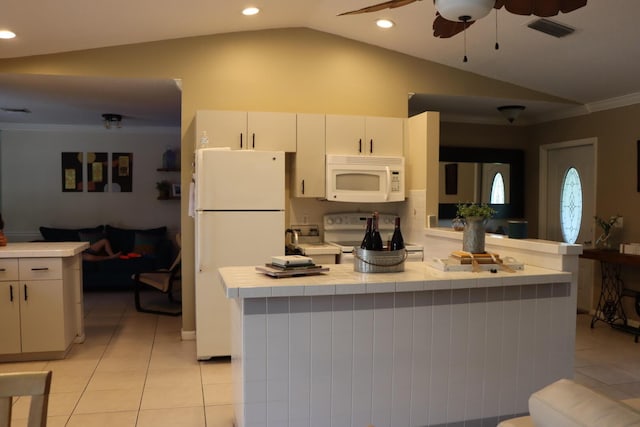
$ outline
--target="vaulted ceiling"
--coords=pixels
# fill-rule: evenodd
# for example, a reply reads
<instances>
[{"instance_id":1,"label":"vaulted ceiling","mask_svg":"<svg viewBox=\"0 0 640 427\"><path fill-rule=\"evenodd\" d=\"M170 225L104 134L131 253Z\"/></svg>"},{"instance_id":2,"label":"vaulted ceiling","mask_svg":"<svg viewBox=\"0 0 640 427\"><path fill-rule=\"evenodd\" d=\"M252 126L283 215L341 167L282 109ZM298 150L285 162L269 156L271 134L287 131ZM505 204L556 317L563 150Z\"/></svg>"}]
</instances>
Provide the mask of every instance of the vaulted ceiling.
<instances>
[{"instance_id":1,"label":"vaulted ceiling","mask_svg":"<svg viewBox=\"0 0 640 427\"><path fill-rule=\"evenodd\" d=\"M564 38L556 38L526 27L535 17L513 15L502 9L476 22L466 32L466 51L469 61L463 62L465 36L461 34L448 39L439 39L432 36L432 23L436 12L432 0L417 1L401 8L360 15L336 16L340 13L374 4L380 0L192 0L185 2L170 0L113 0L104 4L66 0L39 2L37 6L18 0L3 1L0 17L0 29L11 29L19 36L12 40L0 40L0 59L209 34L283 27L307 27L379 46L543 92L581 104L584 111L612 101L634 102L640 91L640 28L636 21L640 14L640 0L588 0L587 6L567 14L561 14L551 19L576 29L574 33ZM434 107L448 105L452 114L465 114L469 112L453 111L458 103L451 99L441 100L429 99ZM392 29L383 30L375 26L375 20L382 17L390 19L396 24ZM258 6L262 13L246 18L240 13L243 6ZM548 113L553 106L537 106ZM493 49L497 38L501 49ZM483 100L476 100L483 109Z\"/></svg>"}]
</instances>

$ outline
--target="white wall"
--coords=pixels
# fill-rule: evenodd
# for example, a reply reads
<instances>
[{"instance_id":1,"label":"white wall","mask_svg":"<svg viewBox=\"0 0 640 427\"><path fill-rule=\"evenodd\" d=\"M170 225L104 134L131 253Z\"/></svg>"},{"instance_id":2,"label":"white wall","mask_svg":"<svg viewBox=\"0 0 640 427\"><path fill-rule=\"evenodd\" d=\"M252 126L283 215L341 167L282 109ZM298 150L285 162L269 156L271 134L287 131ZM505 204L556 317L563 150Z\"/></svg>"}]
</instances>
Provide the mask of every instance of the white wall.
<instances>
[{"instance_id":1,"label":"white wall","mask_svg":"<svg viewBox=\"0 0 640 427\"><path fill-rule=\"evenodd\" d=\"M179 130L168 129L132 130L119 129L56 128L44 130L4 130L0 132L0 204L5 222L5 231L11 241L25 241L40 238L38 227L43 226L77 228L108 224L125 228L147 228L166 225L173 232L180 228L180 202L175 200L163 201L157 200L156 182L162 179L179 182L179 173L159 172L163 152L169 147L175 148L181 144ZM62 192L61 169L61 152L91 152L133 152L133 191L129 193L116 193Z\"/></svg>"}]
</instances>

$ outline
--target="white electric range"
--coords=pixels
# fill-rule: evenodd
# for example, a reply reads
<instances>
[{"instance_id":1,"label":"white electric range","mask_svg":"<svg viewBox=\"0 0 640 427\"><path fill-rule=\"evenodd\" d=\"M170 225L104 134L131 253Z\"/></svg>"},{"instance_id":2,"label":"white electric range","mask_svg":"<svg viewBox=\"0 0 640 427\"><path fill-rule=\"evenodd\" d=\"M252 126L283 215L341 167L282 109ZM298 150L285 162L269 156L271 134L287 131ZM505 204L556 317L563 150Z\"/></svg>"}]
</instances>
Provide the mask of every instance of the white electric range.
<instances>
[{"instance_id":1,"label":"white electric range","mask_svg":"<svg viewBox=\"0 0 640 427\"><path fill-rule=\"evenodd\" d=\"M341 250L338 259L338 264L354 263L353 249L360 246L366 229L366 222L368 217L372 217L370 213L337 213L325 215L323 219L324 231L324 242L336 246ZM379 228L383 242L387 242L393 233L396 215L392 214L385 214L381 213L379 216ZM424 249L422 245L412 244L405 241L405 247L407 251L407 262L422 262L424 258Z\"/></svg>"}]
</instances>

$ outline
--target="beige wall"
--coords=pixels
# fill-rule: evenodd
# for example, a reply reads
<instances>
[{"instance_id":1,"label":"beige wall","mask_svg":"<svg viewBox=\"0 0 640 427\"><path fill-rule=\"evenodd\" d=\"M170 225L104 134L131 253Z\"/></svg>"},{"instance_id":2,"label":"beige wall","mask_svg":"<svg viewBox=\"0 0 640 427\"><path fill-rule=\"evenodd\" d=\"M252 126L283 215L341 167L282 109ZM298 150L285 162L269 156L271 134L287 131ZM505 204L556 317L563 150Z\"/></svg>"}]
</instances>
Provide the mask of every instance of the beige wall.
<instances>
[{"instance_id":1,"label":"beige wall","mask_svg":"<svg viewBox=\"0 0 640 427\"><path fill-rule=\"evenodd\" d=\"M195 111L199 109L224 109L359 114L407 117L408 92L421 93L525 98L552 101L556 99L533 91L383 49L308 29L283 29L207 36L6 60L0 60L0 72L144 78L180 78L183 84L182 107L182 182L185 189L190 179L193 146L191 126ZM183 330L195 330L193 276L193 221L186 215L187 200L183 199L181 205L181 223L183 238Z\"/></svg>"}]
</instances>

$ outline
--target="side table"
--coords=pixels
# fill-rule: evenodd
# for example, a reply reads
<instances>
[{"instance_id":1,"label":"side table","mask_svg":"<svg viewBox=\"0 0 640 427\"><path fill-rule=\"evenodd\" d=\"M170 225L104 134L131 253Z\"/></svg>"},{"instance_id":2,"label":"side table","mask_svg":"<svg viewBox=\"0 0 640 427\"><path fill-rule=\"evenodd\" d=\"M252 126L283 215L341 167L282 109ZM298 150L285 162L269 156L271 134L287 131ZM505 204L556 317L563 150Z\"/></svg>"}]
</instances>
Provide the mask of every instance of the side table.
<instances>
[{"instance_id":1,"label":"side table","mask_svg":"<svg viewBox=\"0 0 640 427\"><path fill-rule=\"evenodd\" d=\"M632 290L626 289L621 274L622 265L640 266L640 256L636 255L622 254L615 250L595 249L584 249L580 257L586 259L600 261L601 267L601 290L597 306L591 322L591 329L599 319L614 328L619 329L634 335L636 343L640 334L640 328L636 328L628 325L627 317L622 304L622 298L625 296L637 296L637 292Z\"/></svg>"}]
</instances>

